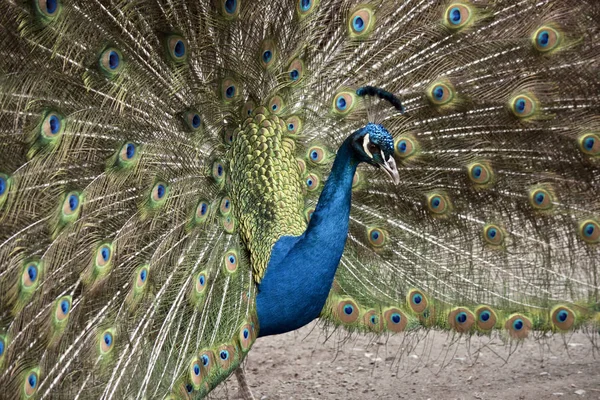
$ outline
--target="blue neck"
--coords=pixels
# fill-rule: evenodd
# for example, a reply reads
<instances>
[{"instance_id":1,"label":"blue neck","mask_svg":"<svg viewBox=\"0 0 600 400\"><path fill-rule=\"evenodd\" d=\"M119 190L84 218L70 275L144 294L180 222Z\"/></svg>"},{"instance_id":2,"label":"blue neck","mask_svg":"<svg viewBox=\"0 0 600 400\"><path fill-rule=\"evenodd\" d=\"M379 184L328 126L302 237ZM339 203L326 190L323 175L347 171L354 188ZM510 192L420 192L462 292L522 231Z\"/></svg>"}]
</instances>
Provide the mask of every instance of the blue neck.
<instances>
[{"instance_id":1,"label":"blue neck","mask_svg":"<svg viewBox=\"0 0 600 400\"><path fill-rule=\"evenodd\" d=\"M330 175L320 196L317 206L304 235L311 240L321 249L335 249L339 251L338 262L341 257L347 236L351 203L352 183L358 164L352 157L352 149L348 138L339 149ZM337 269L337 264L333 271Z\"/></svg>"},{"instance_id":2,"label":"blue neck","mask_svg":"<svg viewBox=\"0 0 600 400\"><path fill-rule=\"evenodd\" d=\"M264 336L291 331L305 325L319 316L327 298L340 260L344 249L347 236L351 203L352 182L358 163L354 158L349 137L339 149L329 177L321 194L315 211L306 230L301 236L295 237L286 236L279 239L274 245L266 272L260 284L257 299L257 311L259 322L259 335Z\"/></svg>"}]
</instances>

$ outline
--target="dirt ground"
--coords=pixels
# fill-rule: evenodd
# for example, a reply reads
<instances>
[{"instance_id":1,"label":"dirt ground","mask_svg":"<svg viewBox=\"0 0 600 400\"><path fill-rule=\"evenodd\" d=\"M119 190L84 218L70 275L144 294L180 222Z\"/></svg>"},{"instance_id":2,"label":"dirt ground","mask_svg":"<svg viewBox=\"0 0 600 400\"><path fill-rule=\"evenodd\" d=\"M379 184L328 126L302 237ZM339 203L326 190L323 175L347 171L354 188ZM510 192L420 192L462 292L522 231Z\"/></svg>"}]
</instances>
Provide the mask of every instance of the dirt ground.
<instances>
[{"instance_id":1,"label":"dirt ground","mask_svg":"<svg viewBox=\"0 0 600 400\"><path fill-rule=\"evenodd\" d=\"M301 399L378 399L544 399L548 400L581 399L600 399L600 335L577 333L565 337L558 335L538 341L530 339L516 346L503 343L500 338L476 337L467 342L462 338L454 338L446 333L432 332L417 342L415 337L400 335L376 339L366 336L355 335L341 343L336 332L327 338L324 332L313 324L288 334L258 339L248 357L245 367L248 381L256 400ZM214 391L209 398L216 400L239 399L237 379L233 376Z\"/></svg>"}]
</instances>

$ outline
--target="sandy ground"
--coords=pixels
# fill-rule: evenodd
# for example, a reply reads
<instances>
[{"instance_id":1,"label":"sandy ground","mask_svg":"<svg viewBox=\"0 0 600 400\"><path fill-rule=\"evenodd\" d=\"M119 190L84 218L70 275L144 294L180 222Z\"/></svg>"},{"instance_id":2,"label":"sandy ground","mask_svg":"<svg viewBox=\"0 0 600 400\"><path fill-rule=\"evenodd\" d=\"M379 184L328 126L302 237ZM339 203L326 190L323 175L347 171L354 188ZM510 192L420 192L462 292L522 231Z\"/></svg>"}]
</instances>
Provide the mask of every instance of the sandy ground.
<instances>
[{"instance_id":1,"label":"sandy ground","mask_svg":"<svg viewBox=\"0 0 600 400\"><path fill-rule=\"evenodd\" d=\"M355 335L340 344L340 336L333 334L328 338L320 328L310 325L296 332L259 339L249 354L245 368L248 381L256 400L300 399L433 399L600 399L600 335L577 333L564 337L559 335L539 341L530 339L516 346L503 343L499 338L473 338L469 341L439 332L431 332L416 343L416 337L400 335L382 338ZM216 400L239 399L237 379L233 376L214 391L209 398Z\"/></svg>"}]
</instances>

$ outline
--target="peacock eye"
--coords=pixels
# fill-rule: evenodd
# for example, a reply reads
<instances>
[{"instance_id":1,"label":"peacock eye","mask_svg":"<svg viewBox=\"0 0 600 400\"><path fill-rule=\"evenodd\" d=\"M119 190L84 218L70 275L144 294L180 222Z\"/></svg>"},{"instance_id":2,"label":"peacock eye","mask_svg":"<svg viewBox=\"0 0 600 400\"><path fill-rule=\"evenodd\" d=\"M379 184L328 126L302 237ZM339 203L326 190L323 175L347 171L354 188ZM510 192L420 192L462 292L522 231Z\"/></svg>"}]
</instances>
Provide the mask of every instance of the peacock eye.
<instances>
[{"instance_id":1,"label":"peacock eye","mask_svg":"<svg viewBox=\"0 0 600 400\"><path fill-rule=\"evenodd\" d=\"M513 323L513 328L517 331L521 330L523 328L524 324L522 320L520 319L516 319Z\"/></svg>"},{"instance_id":2,"label":"peacock eye","mask_svg":"<svg viewBox=\"0 0 600 400\"><path fill-rule=\"evenodd\" d=\"M303 78L305 68L302 59L295 59L289 66L287 71L288 75L289 82L295 85Z\"/></svg>"},{"instance_id":3,"label":"peacock eye","mask_svg":"<svg viewBox=\"0 0 600 400\"><path fill-rule=\"evenodd\" d=\"M282 97L277 95L272 97L269 103L269 108L273 114L279 114L282 112L284 105L283 99L281 98Z\"/></svg>"},{"instance_id":4,"label":"peacock eye","mask_svg":"<svg viewBox=\"0 0 600 400\"><path fill-rule=\"evenodd\" d=\"M268 68L273 66L277 57L277 52L276 47L274 41L270 39L267 39L262 42L260 52L260 58L261 64L263 68Z\"/></svg>"},{"instance_id":5,"label":"peacock eye","mask_svg":"<svg viewBox=\"0 0 600 400\"><path fill-rule=\"evenodd\" d=\"M237 0L224 0L222 3L222 13L225 17L229 19L237 17L239 13L239 5Z\"/></svg>"},{"instance_id":6,"label":"peacock eye","mask_svg":"<svg viewBox=\"0 0 600 400\"><path fill-rule=\"evenodd\" d=\"M229 103L233 101L237 100L240 93L240 88L238 84L233 78L227 78L222 81L221 86L221 93L222 99L225 103Z\"/></svg>"},{"instance_id":7,"label":"peacock eye","mask_svg":"<svg viewBox=\"0 0 600 400\"><path fill-rule=\"evenodd\" d=\"M146 269L142 269L139 276L142 283L145 282L145 281L147 277L147 271Z\"/></svg>"},{"instance_id":8,"label":"peacock eye","mask_svg":"<svg viewBox=\"0 0 600 400\"><path fill-rule=\"evenodd\" d=\"M297 116L290 116L286 121L287 131L288 133L297 135L300 131L302 126L302 122L300 118Z\"/></svg>"},{"instance_id":9,"label":"peacock eye","mask_svg":"<svg viewBox=\"0 0 600 400\"><path fill-rule=\"evenodd\" d=\"M485 310L486 311L482 311L479 316L480 321L485 322L486 322L490 319L491 315L489 311Z\"/></svg>"},{"instance_id":10,"label":"peacock eye","mask_svg":"<svg viewBox=\"0 0 600 400\"><path fill-rule=\"evenodd\" d=\"M33 2L36 7L36 11L44 18L49 20L53 19L57 17L61 9L61 1L57 0L37 0Z\"/></svg>"},{"instance_id":11,"label":"peacock eye","mask_svg":"<svg viewBox=\"0 0 600 400\"><path fill-rule=\"evenodd\" d=\"M307 187L308 191L312 192L316 190L319 186L320 180L318 176L314 174L309 174L306 178L305 182Z\"/></svg>"},{"instance_id":12,"label":"peacock eye","mask_svg":"<svg viewBox=\"0 0 600 400\"><path fill-rule=\"evenodd\" d=\"M369 143L368 146L369 151L373 154L378 153L379 153L379 149L378 146L372 143Z\"/></svg>"},{"instance_id":13,"label":"peacock eye","mask_svg":"<svg viewBox=\"0 0 600 400\"><path fill-rule=\"evenodd\" d=\"M236 271L238 267L238 259L237 254L235 251L231 250L225 254L225 266L227 271L232 273Z\"/></svg>"},{"instance_id":14,"label":"peacock eye","mask_svg":"<svg viewBox=\"0 0 600 400\"><path fill-rule=\"evenodd\" d=\"M553 28L549 26L542 26L533 34L532 41L535 49L542 53L547 53L557 48L560 43L562 38L560 32Z\"/></svg>"},{"instance_id":15,"label":"peacock eye","mask_svg":"<svg viewBox=\"0 0 600 400\"><path fill-rule=\"evenodd\" d=\"M99 60L99 66L101 70L107 77L111 78L115 76L120 71L123 64L122 60L123 60L122 54L115 48L107 48L101 53Z\"/></svg>"},{"instance_id":16,"label":"peacock eye","mask_svg":"<svg viewBox=\"0 0 600 400\"><path fill-rule=\"evenodd\" d=\"M186 60L187 56L187 44L184 38L181 36L173 34L168 37L166 42L167 48L167 52L172 61L180 63Z\"/></svg>"},{"instance_id":17,"label":"peacock eye","mask_svg":"<svg viewBox=\"0 0 600 400\"><path fill-rule=\"evenodd\" d=\"M445 12L444 23L448 28L455 30L465 27L468 23L472 21L474 12L468 5L459 3L455 3L449 5Z\"/></svg>"},{"instance_id":18,"label":"peacock eye","mask_svg":"<svg viewBox=\"0 0 600 400\"><path fill-rule=\"evenodd\" d=\"M301 0L300 3L300 7L303 12L305 12L309 10L311 5L311 1L309 0Z\"/></svg>"}]
</instances>

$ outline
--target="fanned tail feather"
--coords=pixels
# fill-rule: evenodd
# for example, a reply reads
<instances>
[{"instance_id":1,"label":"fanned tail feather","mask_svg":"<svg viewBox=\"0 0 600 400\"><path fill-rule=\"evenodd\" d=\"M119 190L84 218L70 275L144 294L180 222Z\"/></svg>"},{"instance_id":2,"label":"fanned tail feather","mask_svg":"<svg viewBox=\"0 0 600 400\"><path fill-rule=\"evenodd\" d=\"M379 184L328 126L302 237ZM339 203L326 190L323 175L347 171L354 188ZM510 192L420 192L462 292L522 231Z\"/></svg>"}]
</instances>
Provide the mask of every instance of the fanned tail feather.
<instances>
[{"instance_id":1,"label":"fanned tail feather","mask_svg":"<svg viewBox=\"0 0 600 400\"><path fill-rule=\"evenodd\" d=\"M598 330L600 319L598 267L600 263L600 48L598 2L421 0L360 2L343 0L251 1L4 1L0 8L0 387L24 398L183 398L204 396L240 365L259 332L254 299L274 242L280 235L301 234L309 221L339 145L368 121L380 123L392 134L401 183L395 187L371 166L360 166L354 180L349 235L331 293L321 315L325 322L364 332L412 332L434 328L465 334L499 332L513 340L524 339L531 330L562 333L575 329ZM256 155L243 177L230 174L240 148L239 134ZM290 181L284 188L271 186L273 169ZM287 205L282 196L302 191L304 203ZM282 153L296 158L297 165L284 165Z\"/></svg>"}]
</instances>

